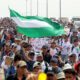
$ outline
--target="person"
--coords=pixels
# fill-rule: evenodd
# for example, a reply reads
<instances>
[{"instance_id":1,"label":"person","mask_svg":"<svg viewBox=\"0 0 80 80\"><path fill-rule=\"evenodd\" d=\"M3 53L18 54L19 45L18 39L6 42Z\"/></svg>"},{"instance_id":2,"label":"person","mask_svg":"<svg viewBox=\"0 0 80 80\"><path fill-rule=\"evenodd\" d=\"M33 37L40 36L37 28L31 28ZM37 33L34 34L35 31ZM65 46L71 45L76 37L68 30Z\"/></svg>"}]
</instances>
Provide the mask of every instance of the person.
<instances>
[{"instance_id":1,"label":"person","mask_svg":"<svg viewBox=\"0 0 80 80\"><path fill-rule=\"evenodd\" d=\"M52 42L50 50L50 53L52 57L56 54L59 53L59 55L62 50L62 47L58 45L54 42Z\"/></svg>"},{"instance_id":2,"label":"person","mask_svg":"<svg viewBox=\"0 0 80 80\"><path fill-rule=\"evenodd\" d=\"M29 59L28 61L27 57L25 60L27 64L28 71L30 71L30 72L34 70L32 70L33 68L33 64L35 63L34 58L35 54L34 51L29 51L28 55Z\"/></svg>"},{"instance_id":3,"label":"person","mask_svg":"<svg viewBox=\"0 0 80 80\"><path fill-rule=\"evenodd\" d=\"M38 80L38 75L36 74L31 73L31 75L30 73L26 79L27 80Z\"/></svg>"},{"instance_id":4,"label":"person","mask_svg":"<svg viewBox=\"0 0 80 80\"><path fill-rule=\"evenodd\" d=\"M68 69L64 70L64 71L66 78L66 80L78 80L77 77L77 75L75 71L73 70L75 69Z\"/></svg>"},{"instance_id":5,"label":"person","mask_svg":"<svg viewBox=\"0 0 80 80\"><path fill-rule=\"evenodd\" d=\"M35 73L39 73L37 74L42 73L42 69L41 64L40 62L35 62L33 65L33 72Z\"/></svg>"},{"instance_id":6,"label":"person","mask_svg":"<svg viewBox=\"0 0 80 80\"><path fill-rule=\"evenodd\" d=\"M64 62L68 60L68 55L71 51L71 45L69 41L68 36L65 36L64 39L64 43L63 41L62 46L63 50L61 52L61 57Z\"/></svg>"},{"instance_id":7,"label":"person","mask_svg":"<svg viewBox=\"0 0 80 80\"><path fill-rule=\"evenodd\" d=\"M56 58L52 58L50 61L50 66L51 66L57 70L57 73L61 72L62 70L58 65L58 60Z\"/></svg>"},{"instance_id":8,"label":"person","mask_svg":"<svg viewBox=\"0 0 80 80\"><path fill-rule=\"evenodd\" d=\"M37 61L41 63L42 68L42 72L46 71L44 70L50 65L48 63L44 61L42 53L39 53L37 56Z\"/></svg>"},{"instance_id":9,"label":"person","mask_svg":"<svg viewBox=\"0 0 80 80\"><path fill-rule=\"evenodd\" d=\"M56 80L57 76L56 75L53 71L48 71L47 74L47 80Z\"/></svg>"},{"instance_id":10,"label":"person","mask_svg":"<svg viewBox=\"0 0 80 80\"><path fill-rule=\"evenodd\" d=\"M26 69L27 65L26 62L25 62L21 60L21 62L20 60L17 64L17 73L13 75L8 76L7 80L26 80L26 78L28 74L27 67Z\"/></svg>"},{"instance_id":11,"label":"person","mask_svg":"<svg viewBox=\"0 0 80 80\"><path fill-rule=\"evenodd\" d=\"M64 62L67 63L71 64L71 65L73 68L76 63L76 54L72 53L71 53L67 56L69 57L68 61Z\"/></svg>"},{"instance_id":12,"label":"person","mask_svg":"<svg viewBox=\"0 0 80 80\"><path fill-rule=\"evenodd\" d=\"M12 63L8 68L6 71L5 79L6 77L6 80L8 76L13 75L17 73L17 64L21 59L22 61L22 57L19 53L19 55L15 55L14 57L14 61Z\"/></svg>"},{"instance_id":13,"label":"person","mask_svg":"<svg viewBox=\"0 0 80 80\"><path fill-rule=\"evenodd\" d=\"M75 41L73 40L78 40L77 31L73 31L73 33L70 38L70 42L73 43Z\"/></svg>"},{"instance_id":14,"label":"person","mask_svg":"<svg viewBox=\"0 0 80 80\"><path fill-rule=\"evenodd\" d=\"M59 74L58 72L57 80L65 80L65 76L64 72L60 72Z\"/></svg>"},{"instance_id":15,"label":"person","mask_svg":"<svg viewBox=\"0 0 80 80\"><path fill-rule=\"evenodd\" d=\"M42 48L42 53L44 61L47 61L45 62L50 63L50 61L52 57L49 52L49 49L47 45L43 45Z\"/></svg>"},{"instance_id":16,"label":"person","mask_svg":"<svg viewBox=\"0 0 80 80\"><path fill-rule=\"evenodd\" d=\"M80 50L78 42L78 40L74 40L74 42L72 48L72 53L76 54L76 61L80 60L79 59Z\"/></svg>"}]
</instances>

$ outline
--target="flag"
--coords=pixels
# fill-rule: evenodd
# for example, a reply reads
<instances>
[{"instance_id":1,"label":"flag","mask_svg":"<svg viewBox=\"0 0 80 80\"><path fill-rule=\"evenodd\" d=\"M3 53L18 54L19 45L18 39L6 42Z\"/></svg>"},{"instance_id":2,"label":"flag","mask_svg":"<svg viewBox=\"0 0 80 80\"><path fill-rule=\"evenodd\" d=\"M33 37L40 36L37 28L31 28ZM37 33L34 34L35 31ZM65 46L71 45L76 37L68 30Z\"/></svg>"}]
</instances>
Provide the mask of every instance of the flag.
<instances>
[{"instance_id":1,"label":"flag","mask_svg":"<svg viewBox=\"0 0 80 80\"><path fill-rule=\"evenodd\" d=\"M17 12L11 9L10 10L10 15L12 18L17 24L17 32L22 33L22 34L27 36L28 37L34 38L39 37L47 37L56 36L60 35L65 34L64 28L59 24L57 22L53 22L49 19L45 17L33 16L22 16Z\"/></svg>"}]
</instances>

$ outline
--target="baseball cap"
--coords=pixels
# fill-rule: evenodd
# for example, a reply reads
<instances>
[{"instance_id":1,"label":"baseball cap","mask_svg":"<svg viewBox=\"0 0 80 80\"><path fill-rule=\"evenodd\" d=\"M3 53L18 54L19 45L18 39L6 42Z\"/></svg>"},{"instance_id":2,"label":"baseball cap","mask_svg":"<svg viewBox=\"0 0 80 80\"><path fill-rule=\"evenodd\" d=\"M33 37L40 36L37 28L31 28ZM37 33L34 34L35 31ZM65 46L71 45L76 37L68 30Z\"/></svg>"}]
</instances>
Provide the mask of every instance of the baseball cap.
<instances>
[{"instance_id":1,"label":"baseball cap","mask_svg":"<svg viewBox=\"0 0 80 80\"><path fill-rule=\"evenodd\" d=\"M41 63L40 62L36 62L33 64L33 68L34 68L41 65Z\"/></svg>"},{"instance_id":2,"label":"baseball cap","mask_svg":"<svg viewBox=\"0 0 80 80\"><path fill-rule=\"evenodd\" d=\"M27 68L27 66L26 62L21 60L21 62L20 60L17 64L18 67L22 67L26 66Z\"/></svg>"},{"instance_id":3,"label":"baseball cap","mask_svg":"<svg viewBox=\"0 0 80 80\"><path fill-rule=\"evenodd\" d=\"M53 58L49 61L52 62L57 63L59 61L55 58Z\"/></svg>"},{"instance_id":4,"label":"baseball cap","mask_svg":"<svg viewBox=\"0 0 80 80\"><path fill-rule=\"evenodd\" d=\"M43 49L47 49L49 47L47 45L43 45L42 48Z\"/></svg>"},{"instance_id":5,"label":"baseball cap","mask_svg":"<svg viewBox=\"0 0 80 80\"><path fill-rule=\"evenodd\" d=\"M38 56L36 57L43 56L42 53L38 53L37 55Z\"/></svg>"},{"instance_id":6,"label":"baseball cap","mask_svg":"<svg viewBox=\"0 0 80 80\"><path fill-rule=\"evenodd\" d=\"M65 77L65 76L64 72L62 72L58 73L58 75L57 80L62 79L66 78Z\"/></svg>"},{"instance_id":7,"label":"baseball cap","mask_svg":"<svg viewBox=\"0 0 80 80\"><path fill-rule=\"evenodd\" d=\"M76 57L76 54L72 53L71 54L70 52L69 57Z\"/></svg>"},{"instance_id":8,"label":"baseball cap","mask_svg":"<svg viewBox=\"0 0 80 80\"><path fill-rule=\"evenodd\" d=\"M72 69L72 66L68 63L64 65L63 70Z\"/></svg>"},{"instance_id":9,"label":"baseball cap","mask_svg":"<svg viewBox=\"0 0 80 80\"><path fill-rule=\"evenodd\" d=\"M52 71L48 71L47 74L48 75L52 75L52 76L56 74Z\"/></svg>"}]
</instances>

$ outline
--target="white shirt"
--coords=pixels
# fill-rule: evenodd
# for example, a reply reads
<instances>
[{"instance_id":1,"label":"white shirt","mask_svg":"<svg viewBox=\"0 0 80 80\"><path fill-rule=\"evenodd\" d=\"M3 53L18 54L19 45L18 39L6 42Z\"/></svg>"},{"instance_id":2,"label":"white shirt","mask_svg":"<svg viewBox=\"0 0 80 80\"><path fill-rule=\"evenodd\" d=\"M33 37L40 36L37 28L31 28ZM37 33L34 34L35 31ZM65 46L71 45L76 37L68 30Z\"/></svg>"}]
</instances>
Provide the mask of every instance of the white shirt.
<instances>
[{"instance_id":1,"label":"white shirt","mask_svg":"<svg viewBox=\"0 0 80 80\"><path fill-rule=\"evenodd\" d=\"M69 41L68 42L64 42L62 45L63 50L62 50L61 54L67 54L71 53L71 45Z\"/></svg>"},{"instance_id":2,"label":"white shirt","mask_svg":"<svg viewBox=\"0 0 80 80\"><path fill-rule=\"evenodd\" d=\"M50 49L50 53L53 57L57 52L56 48L54 49L50 48L52 49Z\"/></svg>"}]
</instances>

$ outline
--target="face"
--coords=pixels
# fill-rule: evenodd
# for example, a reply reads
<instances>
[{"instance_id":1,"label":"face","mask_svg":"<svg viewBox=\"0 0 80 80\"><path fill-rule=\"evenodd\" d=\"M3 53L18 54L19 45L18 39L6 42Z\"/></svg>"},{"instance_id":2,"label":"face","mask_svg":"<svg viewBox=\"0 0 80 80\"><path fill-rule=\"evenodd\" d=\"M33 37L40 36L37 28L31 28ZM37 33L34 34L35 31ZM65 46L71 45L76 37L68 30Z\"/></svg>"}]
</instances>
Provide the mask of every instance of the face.
<instances>
[{"instance_id":1,"label":"face","mask_svg":"<svg viewBox=\"0 0 80 80\"><path fill-rule=\"evenodd\" d=\"M54 75L47 75L47 80L56 80L56 76Z\"/></svg>"},{"instance_id":2,"label":"face","mask_svg":"<svg viewBox=\"0 0 80 80\"><path fill-rule=\"evenodd\" d=\"M50 65L54 67L58 65L57 64L56 62L51 62Z\"/></svg>"},{"instance_id":3,"label":"face","mask_svg":"<svg viewBox=\"0 0 80 80\"><path fill-rule=\"evenodd\" d=\"M42 62L43 60L43 56L38 56L37 59L37 61Z\"/></svg>"},{"instance_id":4,"label":"face","mask_svg":"<svg viewBox=\"0 0 80 80\"><path fill-rule=\"evenodd\" d=\"M34 59L34 55L31 55L29 56L32 61Z\"/></svg>"},{"instance_id":5,"label":"face","mask_svg":"<svg viewBox=\"0 0 80 80\"><path fill-rule=\"evenodd\" d=\"M72 76L74 75L67 73L65 74L66 78L65 80L76 80L76 76Z\"/></svg>"},{"instance_id":6,"label":"face","mask_svg":"<svg viewBox=\"0 0 80 80\"><path fill-rule=\"evenodd\" d=\"M26 70L27 70L26 66L22 66L24 67L18 67L17 69L20 74L24 75Z\"/></svg>"},{"instance_id":7,"label":"face","mask_svg":"<svg viewBox=\"0 0 80 80\"><path fill-rule=\"evenodd\" d=\"M46 53L48 51L47 47L46 49L42 49L43 53Z\"/></svg>"},{"instance_id":8,"label":"face","mask_svg":"<svg viewBox=\"0 0 80 80\"><path fill-rule=\"evenodd\" d=\"M52 44L52 48L55 48L56 46L56 44Z\"/></svg>"},{"instance_id":9,"label":"face","mask_svg":"<svg viewBox=\"0 0 80 80\"><path fill-rule=\"evenodd\" d=\"M42 71L42 67L40 66L38 66L34 68L33 71L37 73L43 72Z\"/></svg>"}]
</instances>

